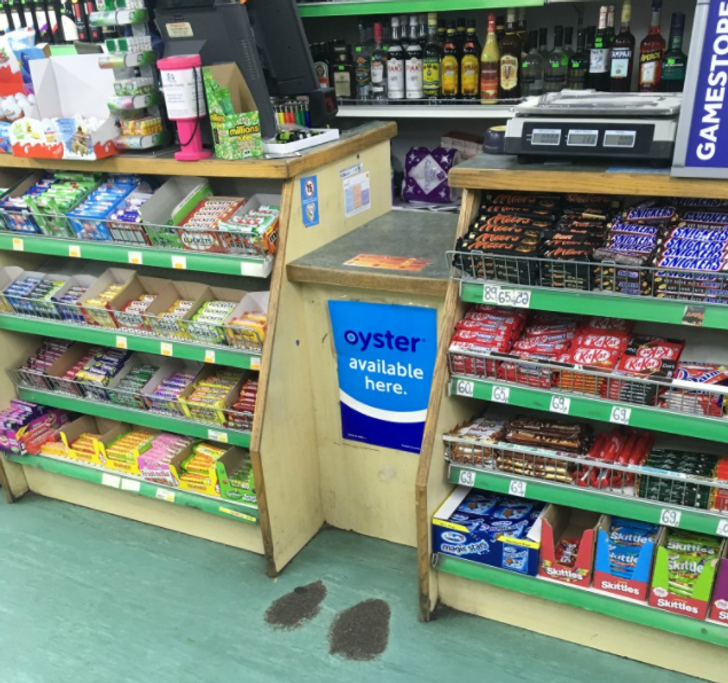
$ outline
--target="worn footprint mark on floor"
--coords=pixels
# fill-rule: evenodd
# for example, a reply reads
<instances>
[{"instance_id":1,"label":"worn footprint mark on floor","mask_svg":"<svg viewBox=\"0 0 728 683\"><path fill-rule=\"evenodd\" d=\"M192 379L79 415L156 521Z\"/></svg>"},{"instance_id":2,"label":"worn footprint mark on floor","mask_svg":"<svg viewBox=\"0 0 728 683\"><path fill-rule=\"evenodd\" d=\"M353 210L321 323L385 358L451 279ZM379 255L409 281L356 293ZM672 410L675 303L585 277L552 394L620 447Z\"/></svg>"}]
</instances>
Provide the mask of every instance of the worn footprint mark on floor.
<instances>
[{"instance_id":1,"label":"worn footprint mark on floor","mask_svg":"<svg viewBox=\"0 0 728 683\"><path fill-rule=\"evenodd\" d=\"M273 602L266 612L265 619L268 624L275 628L288 630L297 628L306 622L312 619L319 613L321 605L327 594L327 588L321 580L310 584L300 586Z\"/></svg>"},{"instance_id":2,"label":"worn footprint mark on floor","mask_svg":"<svg viewBox=\"0 0 728 683\"><path fill-rule=\"evenodd\" d=\"M350 660L363 661L371 660L382 654L386 649L388 644L391 610L387 602L380 599L370 599L361 602L343 611L336 616L329 633L330 653L338 655Z\"/></svg>"}]
</instances>

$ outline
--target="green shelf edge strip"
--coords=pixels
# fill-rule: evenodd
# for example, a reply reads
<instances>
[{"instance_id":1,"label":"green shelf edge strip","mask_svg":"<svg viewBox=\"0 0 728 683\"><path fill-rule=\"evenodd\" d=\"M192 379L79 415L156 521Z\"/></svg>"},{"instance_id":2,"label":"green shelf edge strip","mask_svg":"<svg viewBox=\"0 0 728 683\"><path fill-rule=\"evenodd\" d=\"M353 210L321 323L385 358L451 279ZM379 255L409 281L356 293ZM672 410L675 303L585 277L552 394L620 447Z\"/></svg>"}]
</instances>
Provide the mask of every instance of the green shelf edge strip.
<instances>
[{"instance_id":1,"label":"green shelf edge strip","mask_svg":"<svg viewBox=\"0 0 728 683\"><path fill-rule=\"evenodd\" d=\"M300 17L317 17L356 16L374 14L393 14L438 11L484 10L495 8L528 7L540 7L544 5L544 0L453 0L445 6L440 0L374 0L370 2L335 1L331 2L303 3L298 5Z\"/></svg>"},{"instance_id":2,"label":"green shelf edge strip","mask_svg":"<svg viewBox=\"0 0 728 683\"><path fill-rule=\"evenodd\" d=\"M255 277L251 273L253 269L270 270L270 266L266 268L264 259L241 256L217 254L197 254L193 252L178 252L148 247L120 245L103 242L98 243L87 240L62 240L54 238L6 232L1 232L0 237L0 250L18 251L63 257L72 256L69 252L70 246L79 251L73 257L78 258L79 253L85 258L102 261L124 264L144 265L169 269L216 273L228 275ZM22 249L17 247L15 240L22 240ZM184 259L185 268L180 268L180 259Z\"/></svg>"},{"instance_id":3,"label":"green shelf edge strip","mask_svg":"<svg viewBox=\"0 0 728 683\"><path fill-rule=\"evenodd\" d=\"M155 337L130 334L123 331L97 327L73 325L36 318L5 314L0 314L0 329L44 336L62 338L109 347L117 347L117 338L123 337L129 350L157 355L163 355L175 358L200 362L206 362L206 355L214 351L215 364L242 369L260 370L260 356L238 350L204 346L187 342L163 340ZM171 354L162 352L162 344L166 344L172 348Z\"/></svg>"},{"instance_id":4,"label":"green shelf edge strip","mask_svg":"<svg viewBox=\"0 0 728 683\"><path fill-rule=\"evenodd\" d=\"M705 534L717 535L719 525L726 520L728 516L719 514L635 498L626 498L599 492L593 489L550 483L531 478L496 472L484 472L476 469L452 464L450 468L449 481L454 484L460 484L460 472L470 472L474 474L473 488L505 494L509 494L509 488L512 481L522 482L526 484L525 497L545 502L662 525L662 510L677 510L680 514L679 528Z\"/></svg>"},{"instance_id":5,"label":"green shelf edge strip","mask_svg":"<svg viewBox=\"0 0 728 683\"><path fill-rule=\"evenodd\" d=\"M258 511L255 507L221 499L216 500L178 489L161 486L132 477L124 476L110 470L106 471L77 464L34 455L5 455L8 460L21 465L35 467L49 472L100 485L109 486L134 495L138 495L177 505L195 508L204 512L250 524L258 524ZM131 485L123 486L121 482L135 482ZM138 483L139 491L135 490Z\"/></svg>"},{"instance_id":6,"label":"green shelf edge strip","mask_svg":"<svg viewBox=\"0 0 728 683\"><path fill-rule=\"evenodd\" d=\"M586 398L566 392L548 391L462 376L452 376L450 388L452 395L466 396L490 402L494 385L509 388L509 404L549 412L553 395L570 399L569 416L610 423L613 407L630 409L629 426L720 442L728 442L728 419L709 418L623 403ZM473 382L473 391L471 395L465 382Z\"/></svg>"},{"instance_id":7,"label":"green shelf edge strip","mask_svg":"<svg viewBox=\"0 0 728 683\"><path fill-rule=\"evenodd\" d=\"M130 409L110 403L96 402L49 391L18 387L18 392L21 399L36 403L70 411L133 424L152 429L167 431L192 437L224 443L245 448L250 448L251 433L225 429L222 425L218 427L183 419L166 416L155 412Z\"/></svg>"},{"instance_id":8,"label":"green shelf edge strip","mask_svg":"<svg viewBox=\"0 0 728 683\"><path fill-rule=\"evenodd\" d=\"M661 299L594 292L582 292L571 290L543 289L521 286L498 285L503 289L527 290L531 292L530 308L545 311L623 318L640 321L681 325L688 305L684 302ZM728 330L728 305L701 304L697 302L689 305L704 308L705 318L702 327L716 329ZM473 303L483 303L483 284L463 282L461 288L461 297L464 302Z\"/></svg>"},{"instance_id":9,"label":"green shelf edge strip","mask_svg":"<svg viewBox=\"0 0 728 683\"><path fill-rule=\"evenodd\" d=\"M728 647L728 627L677 615L644 605L557 583L439 554L437 570L450 574L495 586L587 610L724 647Z\"/></svg>"}]
</instances>

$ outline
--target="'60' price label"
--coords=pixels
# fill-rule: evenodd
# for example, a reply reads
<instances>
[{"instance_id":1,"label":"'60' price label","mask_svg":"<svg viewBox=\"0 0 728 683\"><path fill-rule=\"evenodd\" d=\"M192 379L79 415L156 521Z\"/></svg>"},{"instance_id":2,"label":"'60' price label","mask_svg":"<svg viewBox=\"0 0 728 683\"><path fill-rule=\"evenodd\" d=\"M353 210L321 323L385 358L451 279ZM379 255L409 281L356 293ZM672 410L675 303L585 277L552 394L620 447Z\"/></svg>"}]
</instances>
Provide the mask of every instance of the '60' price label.
<instances>
[{"instance_id":1,"label":"'60' price label","mask_svg":"<svg viewBox=\"0 0 728 683\"><path fill-rule=\"evenodd\" d=\"M680 526L681 516L681 512L677 510L665 508L661 510L660 517L660 524L665 526L676 527Z\"/></svg>"},{"instance_id":2,"label":"'60' price label","mask_svg":"<svg viewBox=\"0 0 728 683\"><path fill-rule=\"evenodd\" d=\"M550 411L566 415L568 415L570 410L570 398L562 396L555 395L551 397L550 406Z\"/></svg>"},{"instance_id":3,"label":"'60' price label","mask_svg":"<svg viewBox=\"0 0 728 683\"><path fill-rule=\"evenodd\" d=\"M474 393L474 382L467 380L458 380L456 384L456 394L459 396L463 396L472 397Z\"/></svg>"},{"instance_id":4,"label":"'60' price label","mask_svg":"<svg viewBox=\"0 0 728 683\"><path fill-rule=\"evenodd\" d=\"M610 418L610 422L615 424L628 425L631 415L631 409L629 408L618 406L613 406L611 410Z\"/></svg>"}]
</instances>

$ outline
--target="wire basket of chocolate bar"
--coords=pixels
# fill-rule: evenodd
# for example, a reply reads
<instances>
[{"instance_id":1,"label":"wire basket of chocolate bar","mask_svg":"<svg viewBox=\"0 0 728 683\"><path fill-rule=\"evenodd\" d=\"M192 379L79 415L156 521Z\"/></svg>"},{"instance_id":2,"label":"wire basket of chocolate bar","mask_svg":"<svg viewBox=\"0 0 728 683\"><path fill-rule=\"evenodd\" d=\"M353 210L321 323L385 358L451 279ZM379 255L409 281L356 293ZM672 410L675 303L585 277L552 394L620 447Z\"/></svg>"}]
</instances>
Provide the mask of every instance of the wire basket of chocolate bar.
<instances>
[{"instance_id":1,"label":"wire basket of chocolate bar","mask_svg":"<svg viewBox=\"0 0 728 683\"><path fill-rule=\"evenodd\" d=\"M458 241L455 250L447 252L453 277L462 280L490 281L532 287L597 291L634 296L647 296L712 304L728 303L728 200L679 198L643 201L621 211L618 200L602 195L513 193L484 193L469 229Z\"/></svg>"}]
</instances>

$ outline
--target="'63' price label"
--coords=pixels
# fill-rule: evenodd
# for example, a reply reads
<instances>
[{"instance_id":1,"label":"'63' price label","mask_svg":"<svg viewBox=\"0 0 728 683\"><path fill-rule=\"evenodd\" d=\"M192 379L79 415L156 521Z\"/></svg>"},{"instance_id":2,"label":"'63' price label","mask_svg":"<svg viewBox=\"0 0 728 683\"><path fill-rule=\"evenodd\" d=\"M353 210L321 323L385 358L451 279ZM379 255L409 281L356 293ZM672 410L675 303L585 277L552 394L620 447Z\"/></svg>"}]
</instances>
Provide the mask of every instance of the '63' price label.
<instances>
[{"instance_id":1,"label":"'63' price label","mask_svg":"<svg viewBox=\"0 0 728 683\"><path fill-rule=\"evenodd\" d=\"M485 284L483 288L483 302L495 304L501 306L505 306L523 308L530 308L531 293L529 290L517 289L509 289L496 285Z\"/></svg>"}]
</instances>

